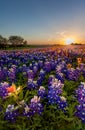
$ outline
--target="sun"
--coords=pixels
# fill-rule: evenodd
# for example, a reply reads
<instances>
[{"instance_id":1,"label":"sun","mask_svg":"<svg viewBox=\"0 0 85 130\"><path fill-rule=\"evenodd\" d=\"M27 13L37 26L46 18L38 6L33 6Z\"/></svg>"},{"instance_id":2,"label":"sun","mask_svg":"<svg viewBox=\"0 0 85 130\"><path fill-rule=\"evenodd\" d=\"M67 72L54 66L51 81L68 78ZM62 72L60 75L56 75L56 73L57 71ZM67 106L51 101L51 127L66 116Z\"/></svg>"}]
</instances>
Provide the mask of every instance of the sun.
<instances>
[{"instance_id":1,"label":"sun","mask_svg":"<svg viewBox=\"0 0 85 130\"><path fill-rule=\"evenodd\" d=\"M66 46L67 45L71 45L70 44L75 42L75 40L71 38L67 38L65 41Z\"/></svg>"}]
</instances>

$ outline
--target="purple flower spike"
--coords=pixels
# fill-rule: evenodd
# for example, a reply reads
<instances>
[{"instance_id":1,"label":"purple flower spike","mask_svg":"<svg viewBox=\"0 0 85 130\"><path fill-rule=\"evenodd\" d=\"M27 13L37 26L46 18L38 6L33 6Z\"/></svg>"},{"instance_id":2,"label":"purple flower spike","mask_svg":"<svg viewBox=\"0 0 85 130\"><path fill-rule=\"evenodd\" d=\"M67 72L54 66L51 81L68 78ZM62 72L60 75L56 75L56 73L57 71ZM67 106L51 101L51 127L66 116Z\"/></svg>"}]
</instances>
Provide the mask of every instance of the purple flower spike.
<instances>
[{"instance_id":1,"label":"purple flower spike","mask_svg":"<svg viewBox=\"0 0 85 130\"><path fill-rule=\"evenodd\" d=\"M76 96L78 100L79 104L80 105L76 106L76 110L75 115L79 118L80 118L83 123L85 123L85 83L83 82L81 82L81 83L76 91Z\"/></svg>"},{"instance_id":2,"label":"purple flower spike","mask_svg":"<svg viewBox=\"0 0 85 130\"><path fill-rule=\"evenodd\" d=\"M44 109L43 108L42 104L40 102L40 97L36 96L33 97L35 98L32 98L29 106L31 113L32 111L32 115L34 115L36 113L40 115L41 115Z\"/></svg>"},{"instance_id":3,"label":"purple flower spike","mask_svg":"<svg viewBox=\"0 0 85 130\"><path fill-rule=\"evenodd\" d=\"M6 82L2 83L0 85L0 97L3 99L8 96L8 92L7 89L9 86L10 85Z\"/></svg>"},{"instance_id":4,"label":"purple flower spike","mask_svg":"<svg viewBox=\"0 0 85 130\"><path fill-rule=\"evenodd\" d=\"M41 85L38 91L38 95L39 97L44 98L46 94L45 88L42 86Z\"/></svg>"},{"instance_id":5,"label":"purple flower spike","mask_svg":"<svg viewBox=\"0 0 85 130\"><path fill-rule=\"evenodd\" d=\"M14 105L8 105L5 113L5 120L7 120L11 122L15 122L16 120L17 115L18 117L18 109L16 109L15 110Z\"/></svg>"}]
</instances>

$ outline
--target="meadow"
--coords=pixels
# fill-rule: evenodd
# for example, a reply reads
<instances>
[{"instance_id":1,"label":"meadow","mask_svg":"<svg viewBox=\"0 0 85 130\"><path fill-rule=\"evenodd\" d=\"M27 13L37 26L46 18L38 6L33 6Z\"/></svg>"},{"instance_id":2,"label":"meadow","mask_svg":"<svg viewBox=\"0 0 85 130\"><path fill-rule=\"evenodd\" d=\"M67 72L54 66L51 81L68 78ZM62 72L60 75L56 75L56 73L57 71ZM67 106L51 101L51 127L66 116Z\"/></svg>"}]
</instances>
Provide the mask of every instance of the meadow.
<instances>
[{"instance_id":1,"label":"meadow","mask_svg":"<svg viewBox=\"0 0 85 130\"><path fill-rule=\"evenodd\" d=\"M11 50L0 50L0 130L84 130L85 128L85 45L69 45L67 46L55 46L36 48L37 47L32 48Z\"/></svg>"}]
</instances>

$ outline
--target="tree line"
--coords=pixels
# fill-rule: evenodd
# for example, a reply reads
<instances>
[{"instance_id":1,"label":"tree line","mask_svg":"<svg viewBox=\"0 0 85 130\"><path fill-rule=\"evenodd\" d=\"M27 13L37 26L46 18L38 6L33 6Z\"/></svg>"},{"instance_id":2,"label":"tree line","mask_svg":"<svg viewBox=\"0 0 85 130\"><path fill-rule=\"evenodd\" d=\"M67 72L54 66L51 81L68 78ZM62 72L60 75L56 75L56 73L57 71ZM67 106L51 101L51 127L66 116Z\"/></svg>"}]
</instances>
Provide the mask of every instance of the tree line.
<instances>
[{"instance_id":1,"label":"tree line","mask_svg":"<svg viewBox=\"0 0 85 130\"><path fill-rule=\"evenodd\" d=\"M14 35L9 37L8 39L4 37L1 35L0 36L0 49L1 49L5 48L3 49L10 47L19 47L28 46L28 44L26 40L23 40L25 39L20 36L14 36Z\"/></svg>"}]
</instances>

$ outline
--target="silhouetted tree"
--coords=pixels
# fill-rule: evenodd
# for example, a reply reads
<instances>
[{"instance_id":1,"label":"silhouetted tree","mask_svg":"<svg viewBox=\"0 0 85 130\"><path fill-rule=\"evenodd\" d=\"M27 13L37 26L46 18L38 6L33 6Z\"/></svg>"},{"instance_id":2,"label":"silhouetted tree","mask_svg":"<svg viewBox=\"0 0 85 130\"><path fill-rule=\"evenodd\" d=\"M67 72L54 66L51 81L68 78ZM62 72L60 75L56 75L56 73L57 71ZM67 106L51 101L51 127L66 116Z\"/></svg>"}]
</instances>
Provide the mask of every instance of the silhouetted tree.
<instances>
[{"instance_id":1,"label":"silhouetted tree","mask_svg":"<svg viewBox=\"0 0 85 130\"><path fill-rule=\"evenodd\" d=\"M1 35L0 36L0 48L6 48L8 41L8 40Z\"/></svg>"},{"instance_id":2,"label":"silhouetted tree","mask_svg":"<svg viewBox=\"0 0 85 130\"><path fill-rule=\"evenodd\" d=\"M26 40L23 42L23 45L27 45L28 44Z\"/></svg>"},{"instance_id":3,"label":"silhouetted tree","mask_svg":"<svg viewBox=\"0 0 85 130\"><path fill-rule=\"evenodd\" d=\"M9 39L9 41L14 47L23 45L23 43L24 39L22 37L18 36L10 36Z\"/></svg>"}]
</instances>

